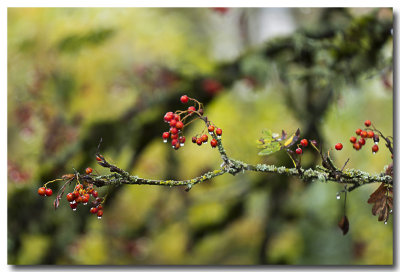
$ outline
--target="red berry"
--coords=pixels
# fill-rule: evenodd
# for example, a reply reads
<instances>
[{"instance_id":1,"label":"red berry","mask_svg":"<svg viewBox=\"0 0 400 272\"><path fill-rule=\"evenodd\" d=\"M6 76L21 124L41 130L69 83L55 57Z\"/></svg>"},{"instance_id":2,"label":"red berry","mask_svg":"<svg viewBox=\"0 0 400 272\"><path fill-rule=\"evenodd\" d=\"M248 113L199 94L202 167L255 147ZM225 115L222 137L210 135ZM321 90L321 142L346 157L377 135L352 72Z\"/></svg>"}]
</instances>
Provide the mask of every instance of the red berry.
<instances>
[{"instance_id":1,"label":"red berry","mask_svg":"<svg viewBox=\"0 0 400 272\"><path fill-rule=\"evenodd\" d=\"M208 130L211 134L213 132L215 128L214 127L213 125L209 125L208 128Z\"/></svg>"},{"instance_id":2,"label":"red berry","mask_svg":"<svg viewBox=\"0 0 400 272\"><path fill-rule=\"evenodd\" d=\"M76 184L75 190L80 191L78 190L83 189L83 185L82 184L78 184L77 186Z\"/></svg>"},{"instance_id":3,"label":"red berry","mask_svg":"<svg viewBox=\"0 0 400 272\"><path fill-rule=\"evenodd\" d=\"M38 190L38 194L42 196L45 196L46 194L46 188L44 187L40 187Z\"/></svg>"},{"instance_id":4,"label":"red berry","mask_svg":"<svg viewBox=\"0 0 400 272\"><path fill-rule=\"evenodd\" d=\"M302 149L301 148L297 148L296 151L296 153L300 155L301 153L302 155Z\"/></svg>"},{"instance_id":5,"label":"red berry","mask_svg":"<svg viewBox=\"0 0 400 272\"><path fill-rule=\"evenodd\" d=\"M171 112L167 112L164 117L164 121L166 122L170 122L173 118L173 113Z\"/></svg>"},{"instance_id":6,"label":"red berry","mask_svg":"<svg viewBox=\"0 0 400 272\"><path fill-rule=\"evenodd\" d=\"M75 199L76 203L82 203L83 201L83 200L82 196L79 196Z\"/></svg>"},{"instance_id":7,"label":"red berry","mask_svg":"<svg viewBox=\"0 0 400 272\"><path fill-rule=\"evenodd\" d=\"M201 137L203 143L207 143L208 140L208 136L205 134L204 133Z\"/></svg>"},{"instance_id":8,"label":"red berry","mask_svg":"<svg viewBox=\"0 0 400 272\"><path fill-rule=\"evenodd\" d=\"M163 139L168 139L170 135L169 132L164 132L162 136Z\"/></svg>"},{"instance_id":9,"label":"red berry","mask_svg":"<svg viewBox=\"0 0 400 272\"><path fill-rule=\"evenodd\" d=\"M174 148L176 145L176 144L180 144L179 143L177 139L173 139L171 143L171 144Z\"/></svg>"},{"instance_id":10,"label":"red berry","mask_svg":"<svg viewBox=\"0 0 400 272\"><path fill-rule=\"evenodd\" d=\"M74 197L74 199L78 198L79 196L79 192L78 191L74 191L73 193Z\"/></svg>"},{"instance_id":11,"label":"red berry","mask_svg":"<svg viewBox=\"0 0 400 272\"><path fill-rule=\"evenodd\" d=\"M88 168L87 167L85 171L86 173L87 174L91 174L93 171L93 169L89 167Z\"/></svg>"},{"instance_id":12,"label":"red berry","mask_svg":"<svg viewBox=\"0 0 400 272\"><path fill-rule=\"evenodd\" d=\"M300 144L304 147L308 146L308 140L306 139L302 139L300 142Z\"/></svg>"},{"instance_id":13,"label":"red berry","mask_svg":"<svg viewBox=\"0 0 400 272\"><path fill-rule=\"evenodd\" d=\"M102 161L102 159L98 156L96 156L96 160L98 161Z\"/></svg>"},{"instance_id":14,"label":"red berry","mask_svg":"<svg viewBox=\"0 0 400 272\"><path fill-rule=\"evenodd\" d=\"M179 138L179 143L184 144L186 139L184 138L186 137L182 136L180 137Z\"/></svg>"},{"instance_id":15,"label":"red berry","mask_svg":"<svg viewBox=\"0 0 400 272\"><path fill-rule=\"evenodd\" d=\"M179 121L177 122L175 127L180 130L181 129L182 129L184 125L183 124L181 121Z\"/></svg>"},{"instance_id":16,"label":"red berry","mask_svg":"<svg viewBox=\"0 0 400 272\"><path fill-rule=\"evenodd\" d=\"M371 125L371 121L370 120L366 120L364 123L366 127L369 127Z\"/></svg>"},{"instance_id":17,"label":"red berry","mask_svg":"<svg viewBox=\"0 0 400 272\"><path fill-rule=\"evenodd\" d=\"M178 129L176 127L172 127L170 130L171 134L177 134L178 133Z\"/></svg>"},{"instance_id":18,"label":"red berry","mask_svg":"<svg viewBox=\"0 0 400 272\"><path fill-rule=\"evenodd\" d=\"M217 127L216 131L215 131L218 136L221 136L222 134L222 129L218 128Z\"/></svg>"},{"instance_id":19,"label":"red berry","mask_svg":"<svg viewBox=\"0 0 400 272\"><path fill-rule=\"evenodd\" d=\"M68 193L66 196L68 202L72 202L75 198L74 194L72 193Z\"/></svg>"},{"instance_id":20,"label":"red berry","mask_svg":"<svg viewBox=\"0 0 400 272\"><path fill-rule=\"evenodd\" d=\"M378 144L377 146L376 144L372 146L372 152L374 153L378 152L379 149Z\"/></svg>"},{"instance_id":21,"label":"red berry","mask_svg":"<svg viewBox=\"0 0 400 272\"><path fill-rule=\"evenodd\" d=\"M360 135L362 138L366 138L368 135L367 131L362 131Z\"/></svg>"},{"instance_id":22,"label":"red berry","mask_svg":"<svg viewBox=\"0 0 400 272\"><path fill-rule=\"evenodd\" d=\"M96 207L92 207L90 210L90 213L95 214L97 214L98 210Z\"/></svg>"},{"instance_id":23,"label":"red berry","mask_svg":"<svg viewBox=\"0 0 400 272\"><path fill-rule=\"evenodd\" d=\"M180 101L183 103L187 103L189 99L187 95L183 95L182 97L181 95Z\"/></svg>"},{"instance_id":24,"label":"red berry","mask_svg":"<svg viewBox=\"0 0 400 272\"><path fill-rule=\"evenodd\" d=\"M197 110L196 109L194 106L190 106L188 109L189 113L192 113Z\"/></svg>"},{"instance_id":25,"label":"red berry","mask_svg":"<svg viewBox=\"0 0 400 272\"><path fill-rule=\"evenodd\" d=\"M199 139L198 137L196 141L197 145L200 145L198 146L202 145L202 139L200 136Z\"/></svg>"},{"instance_id":26,"label":"red berry","mask_svg":"<svg viewBox=\"0 0 400 272\"><path fill-rule=\"evenodd\" d=\"M82 198L82 202L85 203L89 202L90 196L89 194L84 194L84 196Z\"/></svg>"},{"instance_id":27,"label":"red berry","mask_svg":"<svg viewBox=\"0 0 400 272\"><path fill-rule=\"evenodd\" d=\"M98 197L98 192L97 191L93 191L92 194L93 197L96 198Z\"/></svg>"},{"instance_id":28,"label":"red berry","mask_svg":"<svg viewBox=\"0 0 400 272\"><path fill-rule=\"evenodd\" d=\"M103 208L101 204L100 203L97 207L98 210L102 210Z\"/></svg>"},{"instance_id":29,"label":"red berry","mask_svg":"<svg viewBox=\"0 0 400 272\"><path fill-rule=\"evenodd\" d=\"M192 143L196 143L197 139L196 137L192 137Z\"/></svg>"},{"instance_id":30,"label":"red berry","mask_svg":"<svg viewBox=\"0 0 400 272\"><path fill-rule=\"evenodd\" d=\"M174 118L176 121L180 121L180 115L176 114L174 114Z\"/></svg>"},{"instance_id":31,"label":"red berry","mask_svg":"<svg viewBox=\"0 0 400 272\"><path fill-rule=\"evenodd\" d=\"M97 215L98 217L102 217L103 213L103 210L98 210Z\"/></svg>"},{"instance_id":32,"label":"red berry","mask_svg":"<svg viewBox=\"0 0 400 272\"><path fill-rule=\"evenodd\" d=\"M360 138L358 142L361 146L365 145L366 142L364 138Z\"/></svg>"},{"instance_id":33,"label":"red berry","mask_svg":"<svg viewBox=\"0 0 400 272\"><path fill-rule=\"evenodd\" d=\"M367 131L367 138L373 138L374 136L374 132L372 131Z\"/></svg>"},{"instance_id":34,"label":"red berry","mask_svg":"<svg viewBox=\"0 0 400 272\"><path fill-rule=\"evenodd\" d=\"M178 122L174 119L172 120L171 120L169 124L170 126L171 127L175 127L177 123Z\"/></svg>"},{"instance_id":35,"label":"red berry","mask_svg":"<svg viewBox=\"0 0 400 272\"><path fill-rule=\"evenodd\" d=\"M171 134L171 139L178 139L179 135L178 137L178 134Z\"/></svg>"},{"instance_id":36,"label":"red berry","mask_svg":"<svg viewBox=\"0 0 400 272\"><path fill-rule=\"evenodd\" d=\"M351 138L350 136L350 142L354 144L357 140L356 137L352 136Z\"/></svg>"},{"instance_id":37,"label":"red berry","mask_svg":"<svg viewBox=\"0 0 400 272\"><path fill-rule=\"evenodd\" d=\"M75 210L77 208L78 204L77 202L73 203L70 203L70 205L71 209Z\"/></svg>"},{"instance_id":38,"label":"red berry","mask_svg":"<svg viewBox=\"0 0 400 272\"><path fill-rule=\"evenodd\" d=\"M46 197L47 196L51 196L53 193L52 189L49 188L45 190Z\"/></svg>"},{"instance_id":39,"label":"red berry","mask_svg":"<svg viewBox=\"0 0 400 272\"><path fill-rule=\"evenodd\" d=\"M354 143L353 146L354 149L357 150L361 149L361 145L358 143Z\"/></svg>"},{"instance_id":40,"label":"red berry","mask_svg":"<svg viewBox=\"0 0 400 272\"><path fill-rule=\"evenodd\" d=\"M362 131L359 127L356 131L356 134L359 135L360 135Z\"/></svg>"},{"instance_id":41,"label":"red berry","mask_svg":"<svg viewBox=\"0 0 400 272\"><path fill-rule=\"evenodd\" d=\"M210 142L210 143L213 149L214 148L217 146L217 140L216 139L212 139Z\"/></svg>"},{"instance_id":42,"label":"red berry","mask_svg":"<svg viewBox=\"0 0 400 272\"><path fill-rule=\"evenodd\" d=\"M335 145L335 149L337 150L341 150L343 147L344 146L340 143L338 143Z\"/></svg>"}]
</instances>

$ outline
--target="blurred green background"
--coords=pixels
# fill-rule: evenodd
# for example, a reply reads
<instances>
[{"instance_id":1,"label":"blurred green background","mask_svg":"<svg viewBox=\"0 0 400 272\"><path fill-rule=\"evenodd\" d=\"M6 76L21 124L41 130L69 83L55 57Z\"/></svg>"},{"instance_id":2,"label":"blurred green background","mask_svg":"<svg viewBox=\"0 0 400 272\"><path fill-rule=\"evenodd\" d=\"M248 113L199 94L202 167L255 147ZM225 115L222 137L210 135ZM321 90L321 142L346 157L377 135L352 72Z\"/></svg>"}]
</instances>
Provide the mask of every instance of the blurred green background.
<instances>
[{"instance_id":1,"label":"blurred green background","mask_svg":"<svg viewBox=\"0 0 400 272\"><path fill-rule=\"evenodd\" d=\"M363 186L348 195L347 212L351 231L344 237L337 225L343 211L343 198L337 201L336 193L344 187L331 183L305 183L299 179L256 173L222 176L196 186L188 193L182 189L151 186L124 186L110 189L103 216L100 221L83 206L74 213L64 198L60 208L55 211L51 199L37 196L37 188L47 181L90 166L100 173L107 173L96 164L95 155L99 139L103 138L101 152L111 161L134 175L157 179L187 179L219 167L221 160L217 151L206 146L198 147L189 143L177 151L162 143L161 134L168 128L162 119L165 112L183 108L178 99L184 93L205 103L205 114L224 131L223 142L229 156L251 163L266 163L290 166L288 158L282 151L268 157L258 157L257 141L263 129L294 131L299 127L303 137L316 140L327 150L339 141L345 145L341 152L331 152L339 167L350 157L347 167L379 174L392 159L382 143L380 152L372 156L369 145L355 153L347 139L369 118L386 135L393 135L392 42L391 31L393 18L392 9L336 9L176 8L8 8L8 264L109 264L113 265L180 264L224 265L231 264L294 264L298 265L393 264L393 234L392 219L385 225L372 215L367 199L378 185ZM320 163L317 153L307 149L303 157L303 166L312 167ZM187 139L203 130L202 124L194 123L185 132ZM107 193L107 188L100 188L100 195Z\"/></svg>"}]
</instances>

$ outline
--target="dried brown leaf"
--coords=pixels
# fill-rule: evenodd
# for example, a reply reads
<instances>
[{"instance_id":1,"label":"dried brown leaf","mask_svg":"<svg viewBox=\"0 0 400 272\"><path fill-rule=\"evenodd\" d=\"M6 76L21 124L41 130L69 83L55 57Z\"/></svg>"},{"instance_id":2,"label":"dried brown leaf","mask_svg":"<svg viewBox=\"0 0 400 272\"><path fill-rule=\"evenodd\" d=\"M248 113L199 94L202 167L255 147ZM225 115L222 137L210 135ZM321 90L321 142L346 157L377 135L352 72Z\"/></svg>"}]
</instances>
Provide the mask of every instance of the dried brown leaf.
<instances>
[{"instance_id":1,"label":"dried brown leaf","mask_svg":"<svg viewBox=\"0 0 400 272\"><path fill-rule=\"evenodd\" d=\"M370 195L370 196L367 202L370 204L375 202L382 198L386 193L387 192L387 188L385 187L383 183Z\"/></svg>"},{"instance_id":2,"label":"dried brown leaf","mask_svg":"<svg viewBox=\"0 0 400 272\"><path fill-rule=\"evenodd\" d=\"M349 222L347 216L344 215L341 219L338 224L339 227L342 231L344 236L345 235L346 235L349 229Z\"/></svg>"},{"instance_id":3,"label":"dried brown leaf","mask_svg":"<svg viewBox=\"0 0 400 272\"><path fill-rule=\"evenodd\" d=\"M393 189L391 186L382 183L370 196L369 200L368 198L368 203L373 205L372 209L372 213L374 216L378 215L378 221L387 221L390 215L390 212L393 208Z\"/></svg>"}]
</instances>

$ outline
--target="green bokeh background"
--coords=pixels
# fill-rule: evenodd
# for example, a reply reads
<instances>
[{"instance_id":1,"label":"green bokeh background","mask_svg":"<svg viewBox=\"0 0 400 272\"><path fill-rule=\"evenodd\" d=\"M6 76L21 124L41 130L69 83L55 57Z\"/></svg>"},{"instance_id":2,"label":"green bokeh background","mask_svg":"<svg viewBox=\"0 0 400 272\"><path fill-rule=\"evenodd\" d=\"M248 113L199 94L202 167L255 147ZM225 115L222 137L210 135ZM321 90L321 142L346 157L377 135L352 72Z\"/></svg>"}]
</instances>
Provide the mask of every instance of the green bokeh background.
<instances>
[{"instance_id":1,"label":"green bokeh background","mask_svg":"<svg viewBox=\"0 0 400 272\"><path fill-rule=\"evenodd\" d=\"M224 13L209 9L113 8L8 8L8 264L110 264L114 265L181 264L189 265L252 264L340 265L393 263L393 236L392 219L385 225L372 215L367 199L377 185L363 186L348 195L347 212L350 223L350 232L344 237L337 225L343 211L343 198L338 202L335 194L344 187L331 183L306 183L291 177L284 191L276 189L282 181L278 176L259 173L246 173L235 176L225 175L196 186L188 193L182 189L150 186L124 186L111 190L101 221L88 213L89 207L81 207L74 213L64 198L60 208L55 212L51 199L38 197L37 188L50 179L90 166L100 173L107 172L95 164L94 156L99 138L104 136L104 157L137 176L158 179L174 178L185 179L194 177L205 171L218 168L221 163L217 150L188 143L177 152L161 142L161 136L153 139L139 149L135 144L137 133L146 134L148 121L163 117L163 96L173 93L178 97L187 91L185 80L215 73L221 63L229 62L245 53L264 45L239 42L234 18L247 18L260 13L260 9L231 9ZM293 132L299 127L303 130L302 121L288 105L277 71L272 64L265 68L269 74L267 82L253 88L238 78L236 82L212 95L206 106L206 115L223 130L223 144L229 156L250 163L273 163L279 165L287 163L285 154L278 153L267 158L258 156L257 141L263 129ZM371 154L369 145L358 152L353 151L347 139L369 118L385 135L393 135L393 91L383 80L390 80L385 67L377 67L351 84L344 83L335 93L318 125L322 134L325 149L331 148L339 141L345 145L341 152L332 152L336 164L340 166L350 157L347 167L378 174L391 162L390 153L381 145L378 154ZM325 28L321 15L332 12L325 9L292 9L285 11L300 29ZM392 20L392 10L346 9L353 19L375 11L379 18ZM118 122L139 101L145 106L123 125ZM233 47L240 49L236 56L222 57L216 48L223 41L228 51ZM110 122L115 138L107 138L109 131L92 131L93 126ZM202 123L194 123L186 132L187 139L203 130ZM392 39L382 49L382 58L392 59ZM177 79L159 78L160 71L173 71L180 75ZM276 193L282 198L278 214L272 212ZM313 160L312 150L305 150L304 164ZM294 77L304 72L300 66L289 68ZM339 12L331 21L349 23ZM161 134L167 127L158 125L152 128ZM159 104L146 105L146 100L159 99ZM299 87L297 101L304 95ZM221 26L227 27L227 33L221 33ZM106 194L107 188L100 188L100 194ZM89 143L81 140L89 135ZM177 102L172 111L180 108ZM298 88L293 78L294 89Z\"/></svg>"}]
</instances>

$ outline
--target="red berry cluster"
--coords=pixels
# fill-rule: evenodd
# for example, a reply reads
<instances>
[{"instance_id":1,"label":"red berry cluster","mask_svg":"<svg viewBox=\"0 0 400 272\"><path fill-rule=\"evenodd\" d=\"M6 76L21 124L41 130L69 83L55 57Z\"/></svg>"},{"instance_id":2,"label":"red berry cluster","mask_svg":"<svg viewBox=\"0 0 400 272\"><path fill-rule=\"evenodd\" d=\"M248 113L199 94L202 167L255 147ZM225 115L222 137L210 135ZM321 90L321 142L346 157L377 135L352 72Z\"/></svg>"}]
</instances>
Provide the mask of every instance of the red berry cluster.
<instances>
[{"instance_id":1,"label":"red berry cluster","mask_svg":"<svg viewBox=\"0 0 400 272\"><path fill-rule=\"evenodd\" d=\"M360 150L366 143L367 139L372 139L374 143L371 149L374 155L379 149L378 145L379 141L379 135L374 133L374 129L369 128L372 124L370 120L366 120L364 123L365 126L364 130L359 128L354 131L357 136L352 136L351 136L349 140L355 150ZM335 145L335 149L337 150L341 150L344 146L340 143L339 143ZM360 136L359 140L358 137L359 136Z\"/></svg>"},{"instance_id":2,"label":"red berry cluster","mask_svg":"<svg viewBox=\"0 0 400 272\"><path fill-rule=\"evenodd\" d=\"M168 131L162 133L163 142L167 143L169 138L171 140L171 145L173 149L177 150L184 145L186 139L183 135L183 128L190 123L196 119L202 118L203 114L203 109L202 104L195 99L191 98L186 95L182 95L180 99L181 102L185 104L191 101L195 102L195 106L189 106L185 111L167 112L164 116L164 121L168 123L170 127ZM221 138L222 132L222 128L217 128L213 125L211 125L209 121L205 121L208 125L207 129L210 135L214 135L214 132L218 139ZM208 141L208 136L205 134L193 136L192 138L192 142L198 145L206 144ZM214 137L210 142L211 146L214 148L217 146L218 142ZM191 119L190 117L195 117Z\"/></svg>"},{"instance_id":3,"label":"red berry cluster","mask_svg":"<svg viewBox=\"0 0 400 272\"><path fill-rule=\"evenodd\" d=\"M52 189L44 187L40 187L38 190L38 194L41 196L51 196L53 193Z\"/></svg>"},{"instance_id":4,"label":"red berry cluster","mask_svg":"<svg viewBox=\"0 0 400 272\"><path fill-rule=\"evenodd\" d=\"M103 214L103 209L102 204L104 199L98 196L98 191L94 190L93 185L89 184L88 185L84 185L78 182L75 186L72 192L67 193L66 198L69 203L71 209L74 211L76 210L79 204L86 205L89 203L91 195L93 197L93 201L91 203L93 207L90 210L90 212L97 215L100 220ZM58 179L48 182L42 187L38 188L38 194L41 196L51 196L53 193L52 189L46 187L47 184L58 180L63 180L69 182L73 180L76 177L75 174L67 174L62 177L62 179ZM89 175L93 172L93 168L89 167L85 169L85 174ZM100 157L96 157L97 160L101 159ZM60 194L57 198L61 198Z\"/></svg>"},{"instance_id":5,"label":"red berry cluster","mask_svg":"<svg viewBox=\"0 0 400 272\"><path fill-rule=\"evenodd\" d=\"M301 147L307 147L309 143L307 139L302 139L300 142L300 147L298 144L298 148L295 150L296 154L300 155L304 152L303 151Z\"/></svg>"},{"instance_id":6,"label":"red berry cluster","mask_svg":"<svg viewBox=\"0 0 400 272\"><path fill-rule=\"evenodd\" d=\"M90 199L90 195L91 196L95 199L91 202L93 206L89 212L94 213L94 208L99 219L102 217L103 213L101 204L103 200L102 198L98 197L98 192L91 186L84 187L83 184L77 184L75 187L74 191L67 194L66 197L67 200L70 204L71 209L74 211L77 209L79 203L80 204L87 205Z\"/></svg>"}]
</instances>

